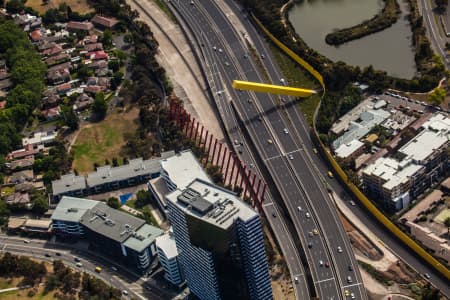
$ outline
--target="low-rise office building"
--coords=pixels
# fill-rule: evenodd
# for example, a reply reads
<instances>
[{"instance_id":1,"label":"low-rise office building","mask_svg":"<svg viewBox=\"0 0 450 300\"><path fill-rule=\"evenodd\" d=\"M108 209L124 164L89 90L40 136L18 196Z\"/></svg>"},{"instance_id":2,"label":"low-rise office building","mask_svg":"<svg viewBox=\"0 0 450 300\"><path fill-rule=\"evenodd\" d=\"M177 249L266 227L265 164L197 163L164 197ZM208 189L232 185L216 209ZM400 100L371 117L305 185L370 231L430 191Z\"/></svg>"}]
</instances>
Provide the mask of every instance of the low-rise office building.
<instances>
[{"instance_id":1,"label":"low-rise office building","mask_svg":"<svg viewBox=\"0 0 450 300\"><path fill-rule=\"evenodd\" d=\"M161 157L144 160L141 158L130 160L128 164L115 167L108 165L100 167L95 171L90 173L86 176L77 176L73 174L62 175L61 179L52 181L53 199L57 202L63 196L75 196L79 197L101 193L146 183L151 179L160 176L160 161L170 157L176 154L172 151L163 152Z\"/></svg>"},{"instance_id":2,"label":"low-rise office building","mask_svg":"<svg viewBox=\"0 0 450 300\"><path fill-rule=\"evenodd\" d=\"M141 219L115 209L111 208L102 202L92 200L76 198L64 196L59 203L52 215L53 227L53 232L62 236L83 237L89 241L91 249L108 256L123 263L139 272L144 273L150 265L156 253L155 244L155 238L163 233L160 229L147 224Z\"/></svg>"}]
</instances>

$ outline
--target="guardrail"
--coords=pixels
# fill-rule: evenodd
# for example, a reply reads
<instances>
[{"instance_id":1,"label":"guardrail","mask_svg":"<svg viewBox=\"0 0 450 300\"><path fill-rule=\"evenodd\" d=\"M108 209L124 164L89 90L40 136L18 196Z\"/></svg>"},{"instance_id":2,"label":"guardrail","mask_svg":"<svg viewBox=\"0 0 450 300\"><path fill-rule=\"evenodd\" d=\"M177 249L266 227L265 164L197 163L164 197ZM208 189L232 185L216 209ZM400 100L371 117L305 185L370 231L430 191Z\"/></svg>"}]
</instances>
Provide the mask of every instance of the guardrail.
<instances>
[{"instance_id":1,"label":"guardrail","mask_svg":"<svg viewBox=\"0 0 450 300\"><path fill-rule=\"evenodd\" d=\"M314 137L319 145L321 151L343 184L345 184L348 189L365 207L369 212L393 234L437 271L449 280L450 280L450 270L431 255L423 248L394 224L360 191L358 187L353 184L348 178L346 174L336 161L332 155L322 142L316 129L316 120L317 114L320 108L320 102L316 109L313 120L313 127ZM325 84L322 75L307 62L301 58L269 32L269 31L253 14L252 16L253 20L259 27L269 38L277 46L286 54L302 66L315 78L316 78L323 88L322 99L325 94L326 90Z\"/></svg>"}]
</instances>

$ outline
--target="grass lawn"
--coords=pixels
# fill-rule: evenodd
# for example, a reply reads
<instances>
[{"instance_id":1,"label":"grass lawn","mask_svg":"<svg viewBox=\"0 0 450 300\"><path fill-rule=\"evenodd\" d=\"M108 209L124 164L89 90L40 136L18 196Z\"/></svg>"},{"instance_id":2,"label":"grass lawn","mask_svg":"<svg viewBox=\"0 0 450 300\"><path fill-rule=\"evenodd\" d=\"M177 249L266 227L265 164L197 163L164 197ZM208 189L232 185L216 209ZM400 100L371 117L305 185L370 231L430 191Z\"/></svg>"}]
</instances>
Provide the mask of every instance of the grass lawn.
<instances>
[{"instance_id":1,"label":"grass lawn","mask_svg":"<svg viewBox=\"0 0 450 300\"><path fill-rule=\"evenodd\" d=\"M15 192L15 188L14 186L8 187L7 188L6 186L1 188L1 194L0 196L5 197L6 197L14 193Z\"/></svg>"},{"instance_id":2,"label":"grass lawn","mask_svg":"<svg viewBox=\"0 0 450 300\"><path fill-rule=\"evenodd\" d=\"M114 156L119 158L121 147L125 144L124 133L134 133L137 128L136 120L138 116L138 109L134 108L126 112L109 114L104 120L98 123L92 123L82 128L73 146L74 160L72 167L81 173L85 173L93 171L93 164L96 162L102 166L107 158L110 162Z\"/></svg>"},{"instance_id":3,"label":"grass lawn","mask_svg":"<svg viewBox=\"0 0 450 300\"><path fill-rule=\"evenodd\" d=\"M294 87L298 87L310 89L316 89L320 88L319 83L304 69L294 61L275 46L271 45L271 50L287 81L290 86ZM299 103L300 110L304 113L309 124L312 125L312 118L316 107L320 101L320 95L316 95L308 98L300 98Z\"/></svg>"},{"instance_id":4,"label":"grass lawn","mask_svg":"<svg viewBox=\"0 0 450 300\"><path fill-rule=\"evenodd\" d=\"M450 209L447 208L445 209L436 216L434 220L435 221L439 223L444 224L445 219L448 217L450 217Z\"/></svg>"},{"instance_id":5,"label":"grass lawn","mask_svg":"<svg viewBox=\"0 0 450 300\"><path fill-rule=\"evenodd\" d=\"M83 14L91 12L94 12L94 10L87 2L87 0L54 0L48 1L48 4L44 5L42 0L27 0L25 5L28 6L32 7L33 9L37 11L41 14L45 13L48 9L53 8L58 8L60 4L65 2L65 3L71 7L72 11L75 11Z\"/></svg>"}]
</instances>

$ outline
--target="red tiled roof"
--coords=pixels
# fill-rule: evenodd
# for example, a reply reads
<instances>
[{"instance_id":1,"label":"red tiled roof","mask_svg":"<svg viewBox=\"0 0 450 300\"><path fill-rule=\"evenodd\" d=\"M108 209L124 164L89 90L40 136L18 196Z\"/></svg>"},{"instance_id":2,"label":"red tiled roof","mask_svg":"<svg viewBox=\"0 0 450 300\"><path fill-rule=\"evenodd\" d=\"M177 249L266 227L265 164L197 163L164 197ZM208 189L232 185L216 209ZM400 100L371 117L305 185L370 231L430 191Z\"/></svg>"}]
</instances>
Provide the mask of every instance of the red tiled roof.
<instances>
[{"instance_id":1,"label":"red tiled roof","mask_svg":"<svg viewBox=\"0 0 450 300\"><path fill-rule=\"evenodd\" d=\"M104 27L111 28L115 26L119 21L117 19L113 18L108 18L103 16L97 15L95 15L91 20L92 23L103 26Z\"/></svg>"},{"instance_id":2,"label":"red tiled roof","mask_svg":"<svg viewBox=\"0 0 450 300\"><path fill-rule=\"evenodd\" d=\"M106 59L108 58L108 54L102 50L98 51L90 52L86 53L86 58L88 58L94 60L102 59Z\"/></svg>"},{"instance_id":3,"label":"red tiled roof","mask_svg":"<svg viewBox=\"0 0 450 300\"><path fill-rule=\"evenodd\" d=\"M30 33L30 36L33 41L37 41L41 39L42 38L42 34L40 30L38 29Z\"/></svg>"},{"instance_id":4,"label":"red tiled roof","mask_svg":"<svg viewBox=\"0 0 450 300\"><path fill-rule=\"evenodd\" d=\"M89 31L93 29L93 24L90 22L79 22L71 21L67 24L66 28L69 30L82 30Z\"/></svg>"}]
</instances>

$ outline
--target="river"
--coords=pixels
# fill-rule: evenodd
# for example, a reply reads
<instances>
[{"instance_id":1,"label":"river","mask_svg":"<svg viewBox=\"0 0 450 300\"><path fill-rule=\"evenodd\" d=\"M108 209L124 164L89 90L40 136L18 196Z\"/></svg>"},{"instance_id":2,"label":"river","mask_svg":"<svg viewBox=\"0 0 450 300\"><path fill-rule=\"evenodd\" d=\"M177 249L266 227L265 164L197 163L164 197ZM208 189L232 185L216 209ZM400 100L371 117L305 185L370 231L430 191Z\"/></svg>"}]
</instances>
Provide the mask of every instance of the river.
<instances>
[{"instance_id":1,"label":"river","mask_svg":"<svg viewBox=\"0 0 450 300\"><path fill-rule=\"evenodd\" d=\"M378 0L313 0L307 1L303 0L297 3L289 12L288 18L299 35L309 46L322 54L335 61L341 60L351 65L364 67L372 64L375 69L387 71L389 75L409 79L413 77L416 71L416 67L414 59L414 51L412 47L412 34L407 16L408 7L406 3L399 2L402 12L397 22L392 26L382 31L344 44L337 47L326 44L325 36L337 28L346 28L360 23L365 20L372 18L382 7L382 1Z\"/></svg>"}]
</instances>

